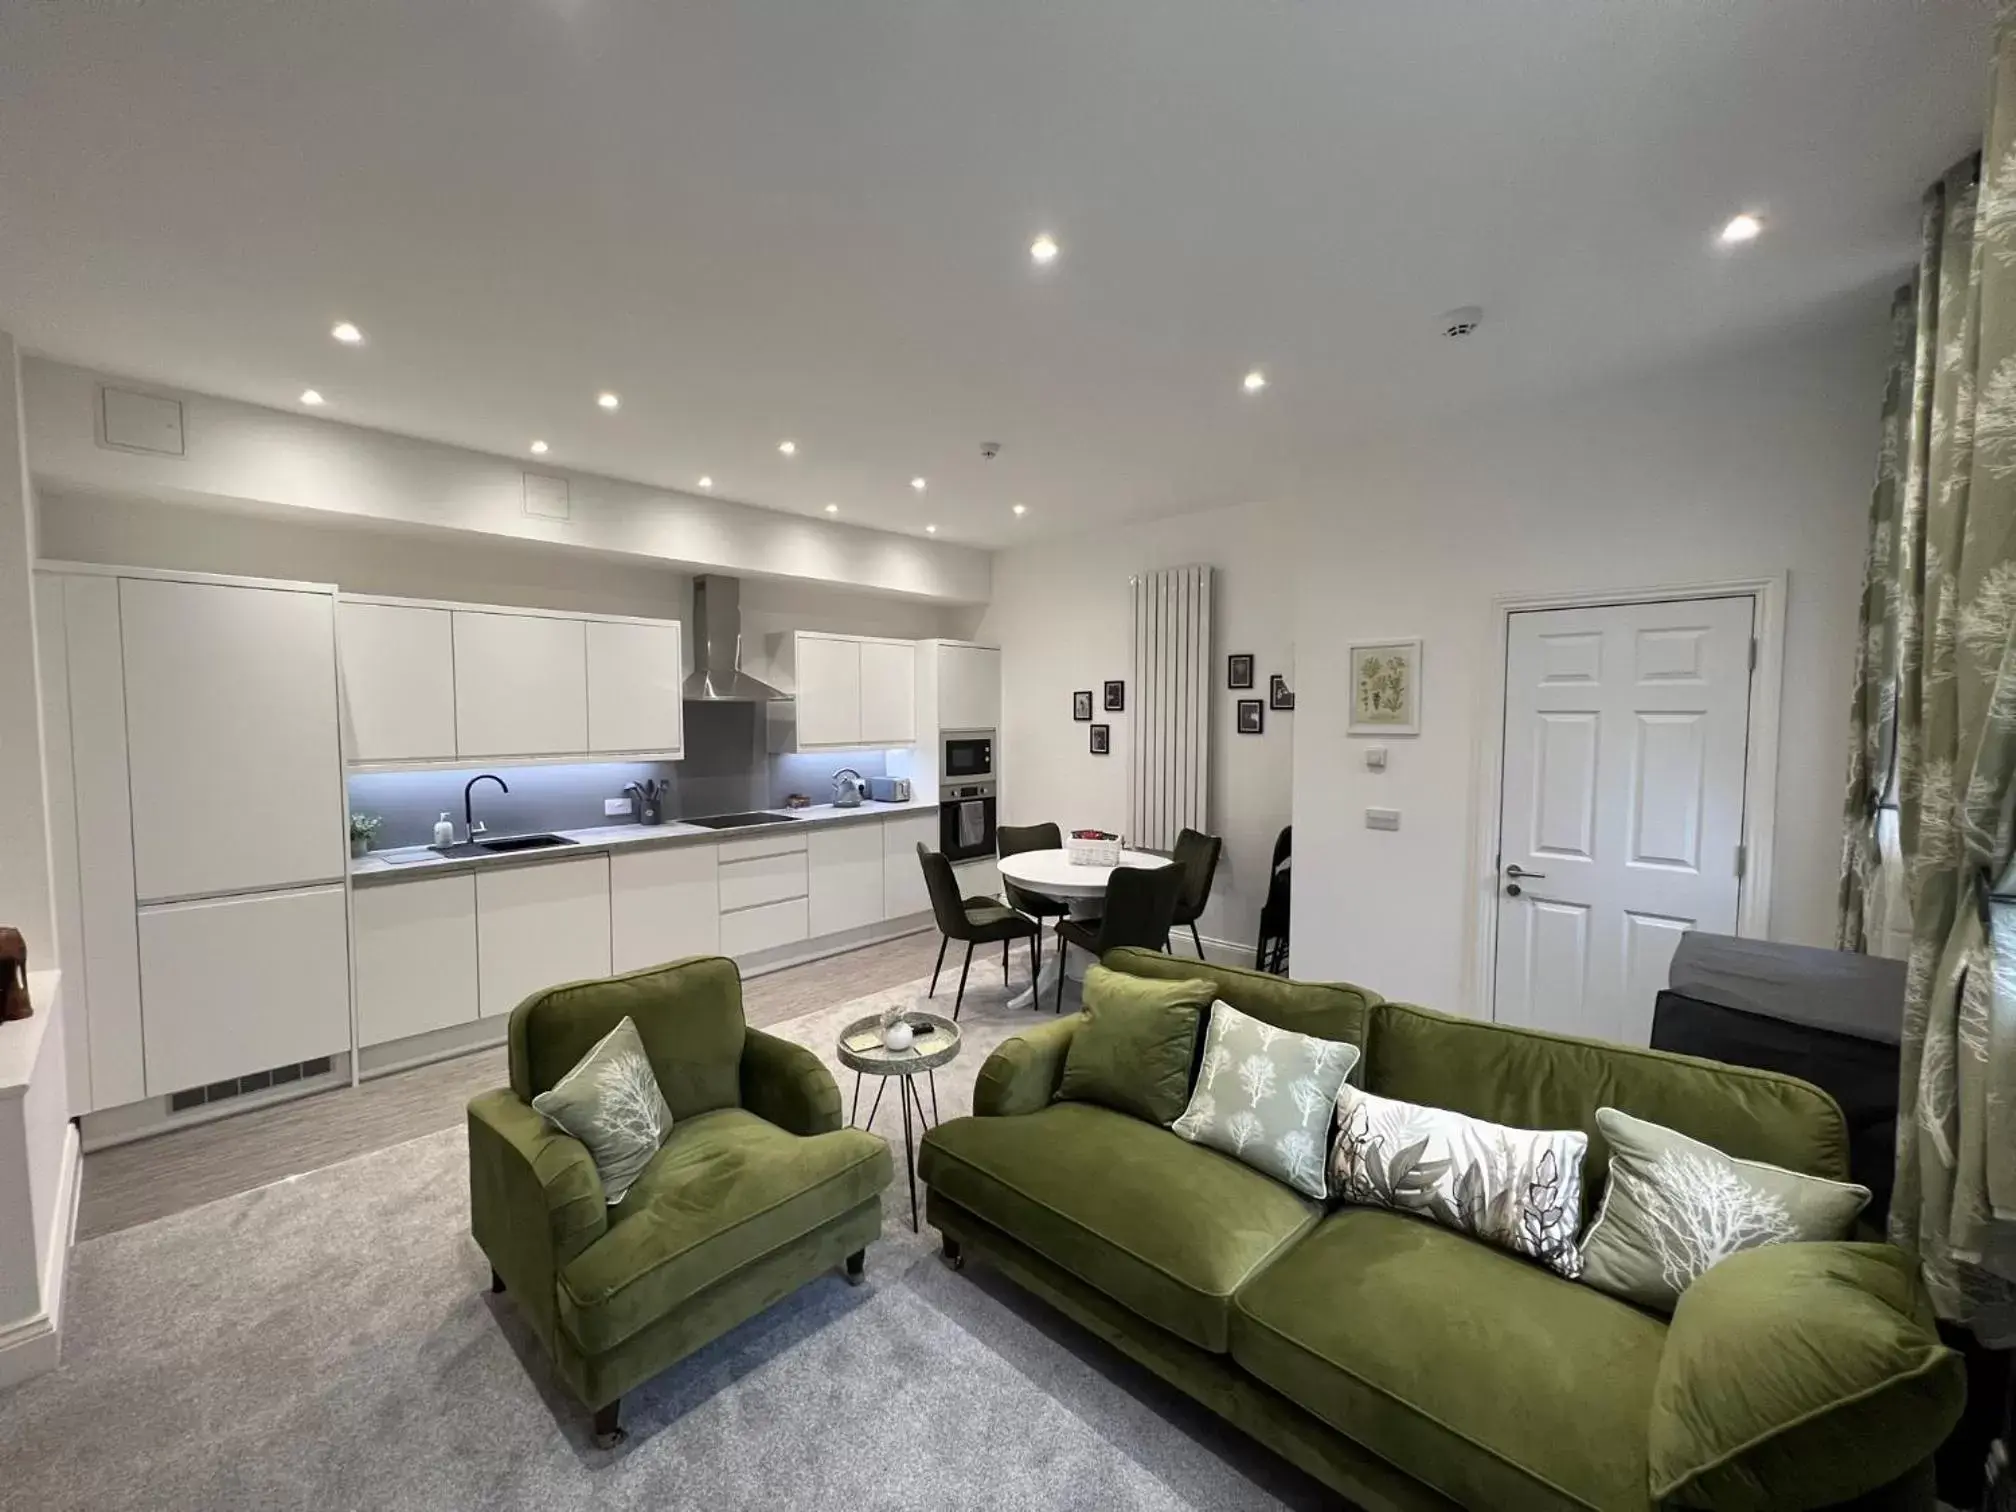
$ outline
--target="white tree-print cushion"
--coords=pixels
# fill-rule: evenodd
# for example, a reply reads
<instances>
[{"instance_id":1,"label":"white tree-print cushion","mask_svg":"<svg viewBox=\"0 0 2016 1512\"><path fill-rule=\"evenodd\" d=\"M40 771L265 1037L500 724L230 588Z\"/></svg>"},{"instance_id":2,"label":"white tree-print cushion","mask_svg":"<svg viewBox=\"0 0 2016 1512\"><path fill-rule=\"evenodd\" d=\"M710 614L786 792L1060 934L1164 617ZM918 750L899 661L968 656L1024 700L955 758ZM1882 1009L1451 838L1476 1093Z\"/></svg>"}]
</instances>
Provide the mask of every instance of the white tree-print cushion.
<instances>
[{"instance_id":1,"label":"white tree-print cushion","mask_svg":"<svg viewBox=\"0 0 2016 1512\"><path fill-rule=\"evenodd\" d=\"M533 1098L533 1107L566 1133L581 1141L593 1156L608 1204L618 1204L672 1129L673 1120L633 1021L627 1016L549 1090Z\"/></svg>"},{"instance_id":2,"label":"white tree-print cushion","mask_svg":"<svg viewBox=\"0 0 2016 1512\"><path fill-rule=\"evenodd\" d=\"M1418 1214L1444 1226L1542 1262L1571 1279L1580 1271L1575 1241L1580 1222L1581 1172L1588 1136L1580 1130L1527 1130L1504 1127L1455 1112L1383 1098L1346 1086L1337 1093L1338 1131L1330 1162L1332 1194L1342 1200Z\"/></svg>"},{"instance_id":3,"label":"white tree-print cushion","mask_svg":"<svg viewBox=\"0 0 2016 1512\"><path fill-rule=\"evenodd\" d=\"M1325 1197L1324 1155L1336 1092L1360 1056L1355 1046L1282 1029L1253 1017L1220 1000L1212 1002L1198 1079L1187 1108L1171 1127L1181 1138L1216 1148L1316 1199Z\"/></svg>"},{"instance_id":4,"label":"white tree-print cushion","mask_svg":"<svg viewBox=\"0 0 2016 1512\"><path fill-rule=\"evenodd\" d=\"M1595 1122L1611 1148L1609 1180L1599 1212L1582 1244L1582 1281L1645 1307L1671 1313L1684 1289L1717 1262L1742 1250L1796 1240L1837 1240L1847 1237L1871 1194L1862 1186L1807 1176L1765 1163L1738 1159L1679 1133L1606 1107L1598 1109Z\"/></svg>"}]
</instances>

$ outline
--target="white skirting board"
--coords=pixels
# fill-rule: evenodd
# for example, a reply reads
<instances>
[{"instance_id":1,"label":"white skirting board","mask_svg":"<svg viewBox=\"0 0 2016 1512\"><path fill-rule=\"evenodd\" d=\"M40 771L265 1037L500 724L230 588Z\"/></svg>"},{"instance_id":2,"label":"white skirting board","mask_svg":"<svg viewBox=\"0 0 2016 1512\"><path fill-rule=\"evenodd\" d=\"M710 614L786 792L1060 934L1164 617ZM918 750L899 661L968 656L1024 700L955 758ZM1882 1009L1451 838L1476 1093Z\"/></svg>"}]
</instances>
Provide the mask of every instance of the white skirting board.
<instances>
[{"instance_id":1,"label":"white skirting board","mask_svg":"<svg viewBox=\"0 0 2016 1512\"><path fill-rule=\"evenodd\" d=\"M68 1264L74 1239L81 1187L81 1139L76 1124L68 1125L62 1154L56 1206L59 1221L52 1223L42 1263L40 1293L45 1300L43 1309L27 1318L0 1326L0 1389L5 1389L56 1367L60 1359L62 1310Z\"/></svg>"}]
</instances>

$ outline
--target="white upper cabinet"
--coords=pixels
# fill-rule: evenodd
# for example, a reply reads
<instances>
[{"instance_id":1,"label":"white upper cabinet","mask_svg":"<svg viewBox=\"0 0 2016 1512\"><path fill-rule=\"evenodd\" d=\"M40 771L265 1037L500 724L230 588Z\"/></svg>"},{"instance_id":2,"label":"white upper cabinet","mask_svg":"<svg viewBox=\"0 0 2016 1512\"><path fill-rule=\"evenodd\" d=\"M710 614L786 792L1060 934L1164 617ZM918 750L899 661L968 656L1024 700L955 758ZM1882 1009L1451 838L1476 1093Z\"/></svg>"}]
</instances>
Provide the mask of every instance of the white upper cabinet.
<instances>
[{"instance_id":1,"label":"white upper cabinet","mask_svg":"<svg viewBox=\"0 0 2016 1512\"><path fill-rule=\"evenodd\" d=\"M674 623L586 622L588 746L594 752L634 752L661 755L683 755L683 668L680 624Z\"/></svg>"},{"instance_id":2,"label":"white upper cabinet","mask_svg":"<svg viewBox=\"0 0 2016 1512\"><path fill-rule=\"evenodd\" d=\"M1001 703L1000 651L996 648L942 644L935 647L938 658L938 699L937 722L940 729L965 730L998 728Z\"/></svg>"},{"instance_id":3,"label":"white upper cabinet","mask_svg":"<svg viewBox=\"0 0 2016 1512\"><path fill-rule=\"evenodd\" d=\"M816 632L797 632L787 638L795 685L795 702L773 708L773 737L780 723L791 731L787 745L800 750L906 745L916 740L917 675L914 642Z\"/></svg>"},{"instance_id":4,"label":"white upper cabinet","mask_svg":"<svg viewBox=\"0 0 2016 1512\"><path fill-rule=\"evenodd\" d=\"M130 578L119 581L135 886L139 902L287 886L342 877L346 858L336 679L334 599L326 592Z\"/></svg>"},{"instance_id":5,"label":"white upper cabinet","mask_svg":"<svg viewBox=\"0 0 2016 1512\"><path fill-rule=\"evenodd\" d=\"M916 649L914 643L867 639L860 646L860 702L861 744L868 746L912 744L916 738Z\"/></svg>"},{"instance_id":6,"label":"white upper cabinet","mask_svg":"<svg viewBox=\"0 0 2016 1512\"><path fill-rule=\"evenodd\" d=\"M589 747L585 624L579 619L456 610L453 614L455 710L458 755L462 757L532 756L586 753Z\"/></svg>"},{"instance_id":7,"label":"white upper cabinet","mask_svg":"<svg viewBox=\"0 0 2016 1512\"><path fill-rule=\"evenodd\" d=\"M453 758L456 754L455 657L449 610L344 600L338 605L348 759L363 762Z\"/></svg>"},{"instance_id":8,"label":"white upper cabinet","mask_svg":"<svg viewBox=\"0 0 2016 1512\"><path fill-rule=\"evenodd\" d=\"M854 638L804 633L795 636L797 743L803 746L858 746L862 740L862 668L861 642Z\"/></svg>"}]
</instances>

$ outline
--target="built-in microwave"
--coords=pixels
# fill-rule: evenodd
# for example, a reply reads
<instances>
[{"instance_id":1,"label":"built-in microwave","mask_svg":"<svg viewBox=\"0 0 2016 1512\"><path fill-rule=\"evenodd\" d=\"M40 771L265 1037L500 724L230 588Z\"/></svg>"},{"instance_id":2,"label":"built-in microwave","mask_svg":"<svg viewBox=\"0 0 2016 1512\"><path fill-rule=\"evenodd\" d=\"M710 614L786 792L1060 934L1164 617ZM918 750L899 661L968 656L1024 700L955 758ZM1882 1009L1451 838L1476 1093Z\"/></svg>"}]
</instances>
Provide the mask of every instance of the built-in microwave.
<instances>
[{"instance_id":1,"label":"built-in microwave","mask_svg":"<svg viewBox=\"0 0 2016 1512\"><path fill-rule=\"evenodd\" d=\"M994 761L995 732L991 730L945 731L941 737L942 745L940 779L947 783L991 780L996 776Z\"/></svg>"}]
</instances>

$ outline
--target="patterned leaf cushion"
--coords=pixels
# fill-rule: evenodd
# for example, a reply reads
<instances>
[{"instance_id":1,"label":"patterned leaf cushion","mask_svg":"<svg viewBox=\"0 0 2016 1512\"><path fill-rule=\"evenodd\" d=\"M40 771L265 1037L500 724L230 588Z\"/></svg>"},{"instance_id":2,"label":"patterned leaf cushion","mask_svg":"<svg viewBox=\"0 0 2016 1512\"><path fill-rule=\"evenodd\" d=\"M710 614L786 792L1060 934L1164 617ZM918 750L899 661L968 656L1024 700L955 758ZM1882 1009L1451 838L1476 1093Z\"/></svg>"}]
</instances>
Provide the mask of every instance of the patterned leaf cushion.
<instances>
[{"instance_id":1,"label":"patterned leaf cushion","mask_svg":"<svg viewBox=\"0 0 2016 1512\"><path fill-rule=\"evenodd\" d=\"M1338 1089L1360 1056L1356 1046L1281 1029L1218 1000L1211 1003L1206 1044L1195 1089L1172 1131L1186 1140L1216 1148L1314 1198L1325 1197L1324 1153Z\"/></svg>"},{"instance_id":2,"label":"patterned leaf cushion","mask_svg":"<svg viewBox=\"0 0 2016 1512\"><path fill-rule=\"evenodd\" d=\"M1595 1113L1598 1128L1611 1147L1609 1181L1600 1208L1581 1247L1583 1281L1642 1306L1670 1313L1689 1284L1718 1262L1740 1251L1792 1240L1844 1240L1872 1194L1862 1186L1811 1177L1760 1162L1737 1159L1679 1133L1604 1106Z\"/></svg>"},{"instance_id":3,"label":"patterned leaf cushion","mask_svg":"<svg viewBox=\"0 0 2016 1512\"><path fill-rule=\"evenodd\" d=\"M1086 971L1081 1019L1071 1037L1056 1099L1097 1103L1165 1127L1183 1110L1194 1060L1200 1018L1215 990L1206 980L1160 981L1139 978L1095 964Z\"/></svg>"},{"instance_id":4,"label":"patterned leaf cushion","mask_svg":"<svg viewBox=\"0 0 2016 1512\"><path fill-rule=\"evenodd\" d=\"M1338 1129L1330 1163L1331 1193L1342 1200L1418 1214L1446 1227L1537 1260L1573 1279L1581 1265L1575 1243L1580 1217L1581 1175L1588 1137L1582 1130L1528 1130L1505 1127L1455 1112L1378 1097L1346 1085L1337 1093Z\"/></svg>"},{"instance_id":5,"label":"patterned leaf cushion","mask_svg":"<svg viewBox=\"0 0 2016 1512\"><path fill-rule=\"evenodd\" d=\"M627 1015L549 1090L533 1098L533 1108L588 1148L600 1175L607 1204L618 1204L668 1135L674 1122L633 1021Z\"/></svg>"}]
</instances>

